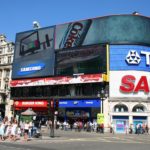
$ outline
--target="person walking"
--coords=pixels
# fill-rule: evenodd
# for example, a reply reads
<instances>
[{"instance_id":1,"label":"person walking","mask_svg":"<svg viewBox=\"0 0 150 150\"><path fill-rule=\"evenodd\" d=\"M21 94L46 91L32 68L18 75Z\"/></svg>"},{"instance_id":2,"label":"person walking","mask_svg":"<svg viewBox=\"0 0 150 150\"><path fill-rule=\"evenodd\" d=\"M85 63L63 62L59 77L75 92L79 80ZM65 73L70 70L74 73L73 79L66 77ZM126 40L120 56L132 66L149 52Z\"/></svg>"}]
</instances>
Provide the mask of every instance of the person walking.
<instances>
[{"instance_id":1,"label":"person walking","mask_svg":"<svg viewBox=\"0 0 150 150\"><path fill-rule=\"evenodd\" d=\"M111 123L110 131L113 135L114 133L114 125L115 124Z\"/></svg>"},{"instance_id":2,"label":"person walking","mask_svg":"<svg viewBox=\"0 0 150 150\"><path fill-rule=\"evenodd\" d=\"M16 141L17 135L17 129L18 125L17 120L14 120L13 124L12 122L11 135L11 140Z\"/></svg>"},{"instance_id":3,"label":"person walking","mask_svg":"<svg viewBox=\"0 0 150 150\"><path fill-rule=\"evenodd\" d=\"M24 127L24 140L27 141L28 141L29 128L30 124L29 125L29 121L26 121Z\"/></svg>"}]
</instances>

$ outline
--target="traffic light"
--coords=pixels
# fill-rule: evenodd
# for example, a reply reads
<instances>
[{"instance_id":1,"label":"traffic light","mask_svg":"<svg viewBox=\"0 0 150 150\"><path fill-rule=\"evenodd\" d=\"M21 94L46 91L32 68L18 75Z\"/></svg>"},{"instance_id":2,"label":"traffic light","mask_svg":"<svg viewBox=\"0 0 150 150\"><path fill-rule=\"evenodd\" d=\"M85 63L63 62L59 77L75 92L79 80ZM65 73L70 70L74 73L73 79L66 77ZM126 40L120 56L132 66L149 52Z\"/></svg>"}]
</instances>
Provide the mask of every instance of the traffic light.
<instances>
[{"instance_id":1,"label":"traffic light","mask_svg":"<svg viewBox=\"0 0 150 150\"><path fill-rule=\"evenodd\" d=\"M59 100L55 100L55 111L58 111L59 105Z\"/></svg>"},{"instance_id":2,"label":"traffic light","mask_svg":"<svg viewBox=\"0 0 150 150\"><path fill-rule=\"evenodd\" d=\"M54 109L54 100L50 100L50 108L53 109Z\"/></svg>"}]
</instances>

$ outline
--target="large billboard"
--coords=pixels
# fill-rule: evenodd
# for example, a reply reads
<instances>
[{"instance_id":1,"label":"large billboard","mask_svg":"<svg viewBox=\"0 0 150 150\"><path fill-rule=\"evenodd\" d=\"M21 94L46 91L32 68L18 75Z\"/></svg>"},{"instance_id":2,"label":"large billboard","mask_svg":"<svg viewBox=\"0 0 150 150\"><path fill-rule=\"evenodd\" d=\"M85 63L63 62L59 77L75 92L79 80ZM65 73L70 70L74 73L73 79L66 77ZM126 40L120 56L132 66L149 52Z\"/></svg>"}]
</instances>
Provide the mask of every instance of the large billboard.
<instances>
[{"instance_id":1,"label":"large billboard","mask_svg":"<svg viewBox=\"0 0 150 150\"><path fill-rule=\"evenodd\" d=\"M111 45L110 48L110 70L115 70L113 71L120 70L133 70L146 71L150 72L150 47L146 46L128 45Z\"/></svg>"},{"instance_id":2,"label":"large billboard","mask_svg":"<svg viewBox=\"0 0 150 150\"><path fill-rule=\"evenodd\" d=\"M150 97L150 74L149 72L137 71L110 71L110 97L140 97L145 98Z\"/></svg>"},{"instance_id":3,"label":"large billboard","mask_svg":"<svg viewBox=\"0 0 150 150\"><path fill-rule=\"evenodd\" d=\"M113 16L108 16L78 21L68 23L40 29L23 32L16 34L15 50L13 66L12 73L12 79L19 79L39 77L45 77L54 76L55 60L55 50L70 50L73 55L78 53L80 50L84 51L82 47L86 46L104 44L104 45L109 44L135 44L150 45L150 19L146 17L141 16L129 15L111 15ZM148 61L148 54L142 51L140 52L141 57L146 57L147 61ZM62 55L67 52L63 52L56 55ZM57 62L57 67L63 64ZM148 67L144 67L145 71L148 70ZM93 55L89 53L90 57ZM147 64L149 65L149 62L145 62ZM74 50L71 48L77 48ZM92 53L95 53L94 49ZM140 65L144 63L143 61ZM139 68L143 70L140 66ZM75 68L77 68L75 64Z\"/></svg>"},{"instance_id":4,"label":"large billboard","mask_svg":"<svg viewBox=\"0 0 150 150\"><path fill-rule=\"evenodd\" d=\"M150 19L139 15L140 16L130 15L111 15L113 16L108 16L84 20L73 22L68 23L56 26L56 39L55 48L58 49L77 47L85 45L100 44L143 44L141 45L149 44L150 46L149 38L150 40Z\"/></svg>"},{"instance_id":5,"label":"large billboard","mask_svg":"<svg viewBox=\"0 0 150 150\"><path fill-rule=\"evenodd\" d=\"M36 30L32 30L27 32L18 33L16 36L16 41L13 66L12 75L12 79L16 79L34 77L49 76L54 75L54 63L55 59L54 50L54 27L47 27L49 28L44 28Z\"/></svg>"},{"instance_id":6,"label":"large billboard","mask_svg":"<svg viewBox=\"0 0 150 150\"><path fill-rule=\"evenodd\" d=\"M83 46L81 47L63 50L60 50L56 52L56 75L66 75L81 74L94 74L106 72L106 46L92 45L90 46Z\"/></svg>"},{"instance_id":7,"label":"large billboard","mask_svg":"<svg viewBox=\"0 0 150 150\"><path fill-rule=\"evenodd\" d=\"M149 97L150 95L150 68L150 47L145 46L129 45L113 45L111 46L110 47L110 97Z\"/></svg>"}]
</instances>

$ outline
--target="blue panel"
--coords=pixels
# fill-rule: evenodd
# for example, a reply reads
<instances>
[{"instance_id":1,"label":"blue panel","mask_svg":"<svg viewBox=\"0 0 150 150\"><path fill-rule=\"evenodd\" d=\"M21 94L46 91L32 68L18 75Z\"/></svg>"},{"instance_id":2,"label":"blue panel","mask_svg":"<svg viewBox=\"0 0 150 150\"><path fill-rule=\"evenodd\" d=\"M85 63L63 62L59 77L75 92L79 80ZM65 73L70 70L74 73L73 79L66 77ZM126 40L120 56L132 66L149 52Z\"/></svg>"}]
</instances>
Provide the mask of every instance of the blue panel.
<instances>
[{"instance_id":1,"label":"blue panel","mask_svg":"<svg viewBox=\"0 0 150 150\"><path fill-rule=\"evenodd\" d=\"M129 119L129 116L113 116L113 119Z\"/></svg>"},{"instance_id":2,"label":"blue panel","mask_svg":"<svg viewBox=\"0 0 150 150\"><path fill-rule=\"evenodd\" d=\"M147 117L145 116L133 116L133 120L147 120Z\"/></svg>"},{"instance_id":3,"label":"blue panel","mask_svg":"<svg viewBox=\"0 0 150 150\"><path fill-rule=\"evenodd\" d=\"M111 45L110 48L110 70L116 71L119 70L133 70L146 71L150 71L150 66L148 65L146 65L146 56L145 54L141 54L141 51L148 52L150 52L150 47L145 46L129 45ZM140 60L139 62L134 64L135 63L129 63L127 60L127 56L130 51L131 53L131 50L135 52L139 55ZM134 60L134 57L133 58Z\"/></svg>"},{"instance_id":4,"label":"blue panel","mask_svg":"<svg viewBox=\"0 0 150 150\"><path fill-rule=\"evenodd\" d=\"M77 99L72 100L68 99L63 100L65 99L61 100L59 100L59 107L62 108L67 108L72 107L72 108L87 107L92 107L99 108L100 106L100 100L98 99L79 99L81 100Z\"/></svg>"}]
</instances>

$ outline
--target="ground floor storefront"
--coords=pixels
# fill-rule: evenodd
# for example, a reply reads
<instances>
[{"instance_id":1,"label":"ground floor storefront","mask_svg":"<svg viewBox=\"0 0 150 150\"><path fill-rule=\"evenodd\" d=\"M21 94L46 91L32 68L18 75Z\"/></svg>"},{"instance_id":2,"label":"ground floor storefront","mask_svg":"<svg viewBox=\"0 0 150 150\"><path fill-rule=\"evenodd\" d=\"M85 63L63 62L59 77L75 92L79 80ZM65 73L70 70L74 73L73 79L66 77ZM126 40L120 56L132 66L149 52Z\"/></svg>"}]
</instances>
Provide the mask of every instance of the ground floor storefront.
<instances>
[{"instance_id":1,"label":"ground floor storefront","mask_svg":"<svg viewBox=\"0 0 150 150\"><path fill-rule=\"evenodd\" d=\"M54 112L55 115L58 121L62 122L66 121L72 123L73 123L76 121L81 121L84 123L90 121L92 122L97 119L97 113L100 113L101 104L100 99L60 99L59 102L59 107L58 112ZM43 125L49 117L49 114L47 113L51 112L48 107L48 100L15 100L14 102L14 106L15 116L20 117L22 112L23 112L29 108L31 108L36 114L36 116L35 117L42 121Z\"/></svg>"},{"instance_id":2,"label":"ground floor storefront","mask_svg":"<svg viewBox=\"0 0 150 150\"><path fill-rule=\"evenodd\" d=\"M131 132L131 128L132 129L132 133L136 133L137 132L137 128L141 128L142 129L148 127L150 127L150 113L149 115L150 109L150 104L148 101L144 101L139 103L139 101L134 101L136 100L130 101L129 101L123 100L125 101L112 101L109 103L110 109L110 123L113 124L114 129L116 133L127 133Z\"/></svg>"}]
</instances>

